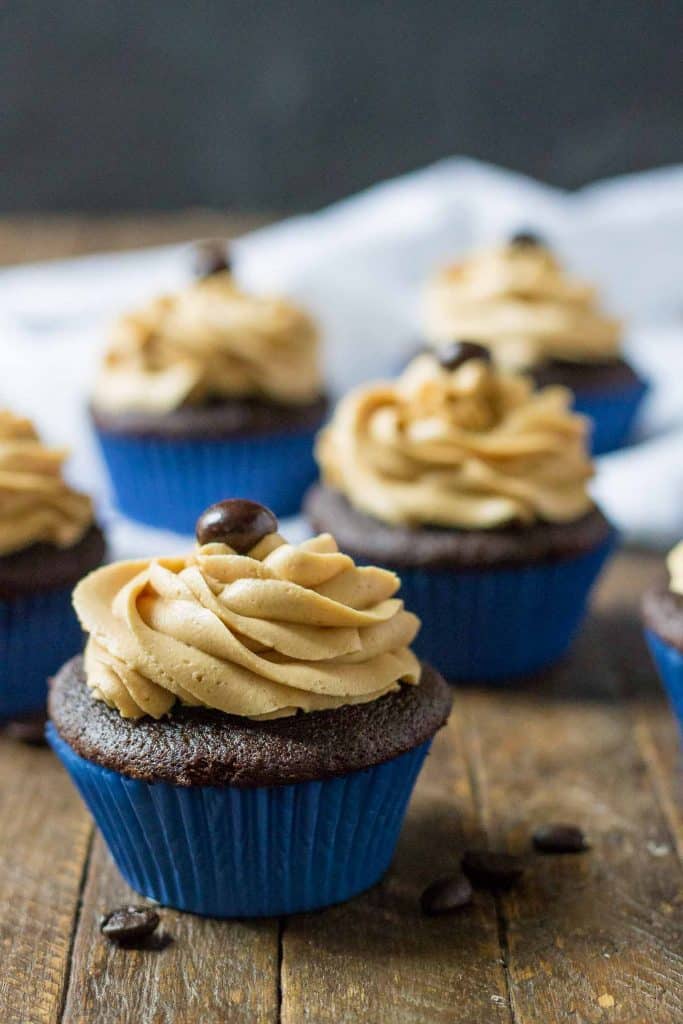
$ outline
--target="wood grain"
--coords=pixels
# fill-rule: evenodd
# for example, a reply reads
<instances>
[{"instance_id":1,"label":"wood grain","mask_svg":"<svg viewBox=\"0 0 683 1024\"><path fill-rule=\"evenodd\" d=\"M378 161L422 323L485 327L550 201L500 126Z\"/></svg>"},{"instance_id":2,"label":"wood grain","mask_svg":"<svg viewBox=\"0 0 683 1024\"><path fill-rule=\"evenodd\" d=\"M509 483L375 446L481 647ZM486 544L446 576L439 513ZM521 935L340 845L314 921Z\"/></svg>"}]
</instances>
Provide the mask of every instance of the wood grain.
<instances>
[{"instance_id":1,"label":"wood grain","mask_svg":"<svg viewBox=\"0 0 683 1024\"><path fill-rule=\"evenodd\" d=\"M631 715L636 741L657 793L658 801L666 817L677 847L679 858L683 864L683 755L681 737L645 642L640 622L640 599L643 592L664 573L662 557L651 553L628 551L615 560L598 593L596 605L606 637L605 653L619 682L619 689Z\"/></svg>"},{"instance_id":2,"label":"wood grain","mask_svg":"<svg viewBox=\"0 0 683 1024\"><path fill-rule=\"evenodd\" d=\"M290 919L284 929L282 975L282 1019L285 1024L339 1022L419 1022L423 1024L510 1021L494 902L488 894L477 894L473 906L446 918L424 918L419 911L419 895L430 881L457 868L463 847L477 829L467 769L456 741L456 714L437 737L415 792L394 864L385 880L370 892L339 908Z\"/></svg>"},{"instance_id":3,"label":"wood grain","mask_svg":"<svg viewBox=\"0 0 683 1024\"><path fill-rule=\"evenodd\" d=\"M591 836L592 850L584 855L558 857L531 854L523 887L500 900L514 1017L517 1024L613 1020L625 1024L673 1024L683 1019L683 879L667 817L657 803L657 793L634 736L628 705L621 702L619 687L607 657L607 638L597 621L585 633L570 662L557 671L502 698L488 693L469 693L464 699L464 741L474 765L481 811L492 844L528 851L532 827L549 820L580 823Z\"/></svg>"},{"instance_id":4,"label":"wood grain","mask_svg":"<svg viewBox=\"0 0 683 1024\"><path fill-rule=\"evenodd\" d=\"M638 596L661 568L661 560L641 552L626 552L614 560L596 595L595 614L571 659L545 678L495 689L460 687L453 720L437 739L415 793L393 868L379 887L344 906L282 922L216 922L163 910L163 929L173 940L162 949L133 952L114 948L99 935L100 913L137 898L123 883L98 837L91 846L91 822L52 754L0 739L0 1024L139 1021L154 1024L225 1021L312 1022L519 1024L669 1024L683 1020L683 767L678 734L643 642L637 615ZM203 236L240 234L257 220L200 210L150 216L18 218L0 220L0 264L171 242ZM473 906L447 919L423 918L418 911L419 892L434 878L455 868L464 845L482 842L526 851L528 866L522 886L501 898L477 892ZM584 824L594 845L587 855L546 857L529 851L529 834L535 823L560 818Z\"/></svg>"},{"instance_id":5,"label":"wood grain","mask_svg":"<svg viewBox=\"0 0 683 1024\"><path fill-rule=\"evenodd\" d=\"M93 847L73 951L72 969L63 1020L67 1024L120 1024L127 1021L149 1024L174 1024L179 1021L219 1024L257 1021L269 1024L278 1020L278 920L243 922L214 921L163 908L157 949L127 950L115 946L100 934L100 916L116 907L147 902L125 885L98 834Z\"/></svg>"},{"instance_id":6,"label":"wood grain","mask_svg":"<svg viewBox=\"0 0 683 1024\"><path fill-rule=\"evenodd\" d=\"M0 950L3 956L0 971L0 1021L4 1024L52 1024L59 1018L68 971L73 929L81 884L81 879L92 828L90 819L65 773L50 751L23 746L0 736Z\"/></svg>"},{"instance_id":7,"label":"wood grain","mask_svg":"<svg viewBox=\"0 0 683 1024\"><path fill-rule=\"evenodd\" d=\"M208 209L197 209L190 211L117 216L77 215L17 215L0 219L0 265L57 258L88 253L169 244L207 237L234 237L274 219L266 214L230 214Z\"/></svg>"}]
</instances>

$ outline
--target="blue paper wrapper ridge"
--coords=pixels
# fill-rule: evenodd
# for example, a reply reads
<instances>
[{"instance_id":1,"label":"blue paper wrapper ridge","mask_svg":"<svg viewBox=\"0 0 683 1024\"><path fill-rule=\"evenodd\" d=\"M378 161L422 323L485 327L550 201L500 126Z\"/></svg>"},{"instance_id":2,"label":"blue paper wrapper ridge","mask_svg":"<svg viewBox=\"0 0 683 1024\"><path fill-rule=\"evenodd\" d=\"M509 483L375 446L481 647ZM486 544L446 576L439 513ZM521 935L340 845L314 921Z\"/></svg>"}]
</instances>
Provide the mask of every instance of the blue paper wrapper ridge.
<instances>
[{"instance_id":1,"label":"blue paper wrapper ridge","mask_svg":"<svg viewBox=\"0 0 683 1024\"><path fill-rule=\"evenodd\" d=\"M432 740L378 766L330 779L279 786L249 788L170 785L164 782L148 783L111 771L81 757L60 737L51 722L47 730L48 741L64 764L101 831L120 872L132 888L164 905L211 917L262 917L312 910L346 900L377 883L390 864L413 787Z\"/></svg>"},{"instance_id":2,"label":"blue paper wrapper ridge","mask_svg":"<svg viewBox=\"0 0 683 1024\"><path fill-rule=\"evenodd\" d=\"M463 570L398 569L402 584L399 593L408 609L421 617L422 627L411 647L419 657L431 663L449 680L493 681L502 680L535 672L559 659L569 647L583 618L590 589L616 542L616 533L600 546L576 558L497 569Z\"/></svg>"},{"instance_id":3,"label":"blue paper wrapper ridge","mask_svg":"<svg viewBox=\"0 0 683 1024\"><path fill-rule=\"evenodd\" d=\"M189 440L125 437L98 430L97 435L113 486L117 505L123 514L142 523L182 533L193 534L197 518L211 504L229 497L249 498L266 505L277 515L284 517L298 513L303 494L317 474L313 453L315 430L235 439Z\"/></svg>"},{"instance_id":4,"label":"blue paper wrapper ridge","mask_svg":"<svg viewBox=\"0 0 683 1024\"><path fill-rule=\"evenodd\" d=\"M673 710L676 716L681 733L683 737L683 653L675 647L664 640L654 631L646 629L645 634L650 651L668 695Z\"/></svg>"},{"instance_id":5,"label":"blue paper wrapper ridge","mask_svg":"<svg viewBox=\"0 0 683 1024\"><path fill-rule=\"evenodd\" d=\"M68 660L83 648L83 635L71 602L72 587L68 587L22 595L0 601L0 720L32 713L44 709L47 697L47 680Z\"/></svg>"},{"instance_id":6,"label":"blue paper wrapper ridge","mask_svg":"<svg viewBox=\"0 0 683 1024\"><path fill-rule=\"evenodd\" d=\"M573 406L576 412L586 416L592 420L591 450L593 455L602 455L623 447L628 441L633 430L640 406L649 389L647 383L642 380L620 390L600 392L586 392L575 395Z\"/></svg>"}]
</instances>

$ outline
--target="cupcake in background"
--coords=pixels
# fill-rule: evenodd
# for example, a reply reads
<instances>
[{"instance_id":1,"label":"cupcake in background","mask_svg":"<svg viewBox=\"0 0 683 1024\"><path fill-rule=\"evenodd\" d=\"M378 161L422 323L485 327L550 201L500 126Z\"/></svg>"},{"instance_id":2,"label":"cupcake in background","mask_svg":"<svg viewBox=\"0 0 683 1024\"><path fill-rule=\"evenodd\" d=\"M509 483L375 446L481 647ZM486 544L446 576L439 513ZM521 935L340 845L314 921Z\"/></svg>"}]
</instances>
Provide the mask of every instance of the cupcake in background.
<instances>
[{"instance_id":1,"label":"cupcake in background","mask_svg":"<svg viewBox=\"0 0 683 1024\"><path fill-rule=\"evenodd\" d=\"M417 357L397 380L363 386L344 398L318 440L317 453L323 481L308 494L305 509L314 529L333 531L343 549L358 561L381 565L401 574L403 598L424 623L414 649L451 679L498 679L532 672L553 662L565 652L584 614L588 593L615 541L615 532L591 499L587 487L593 471L586 449L586 420L570 411L571 394L560 386L535 391L530 379L494 368L488 350L471 342Z\"/></svg>"},{"instance_id":2,"label":"cupcake in background","mask_svg":"<svg viewBox=\"0 0 683 1024\"><path fill-rule=\"evenodd\" d=\"M91 498L72 489L61 476L67 452L43 445L30 421L0 409L0 721L37 712L45 707L48 677L82 648L82 633L71 603L71 591L78 580L101 563L106 548L103 534L94 522Z\"/></svg>"},{"instance_id":3,"label":"cupcake in background","mask_svg":"<svg viewBox=\"0 0 683 1024\"><path fill-rule=\"evenodd\" d=\"M683 731L683 540L670 553L667 559L668 578L650 589L645 595L643 601L643 615L647 642L662 680L666 688L680 727Z\"/></svg>"},{"instance_id":4,"label":"cupcake in background","mask_svg":"<svg viewBox=\"0 0 683 1024\"><path fill-rule=\"evenodd\" d=\"M209 509L197 525L198 547L186 557L112 564L89 575L75 590L74 603L89 638L84 656L67 663L51 687L48 737L96 819L120 871L132 887L168 906L216 917L271 916L312 909L344 900L376 883L390 863L412 788L433 736L449 717L450 689L434 670L420 664L410 648L420 623L395 595L401 581L385 569L357 567L328 534L291 546L279 534L274 514L256 503L232 499Z\"/></svg>"},{"instance_id":5,"label":"cupcake in background","mask_svg":"<svg viewBox=\"0 0 683 1024\"><path fill-rule=\"evenodd\" d=\"M597 455L619 448L628 440L639 407L648 387L621 355L621 324L607 315L599 306L594 288L567 275L550 249L532 233L515 234L508 244L474 253L467 260L442 268L427 285L424 300L424 329L428 341L437 347L458 339L469 338L490 348L498 365L511 371L530 373L537 386L564 385L574 393L574 408L593 421L592 452Z\"/></svg>"},{"instance_id":6,"label":"cupcake in background","mask_svg":"<svg viewBox=\"0 0 683 1024\"><path fill-rule=\"evenodd\" d=\"M264 500L282 516L298 512L302 494L315 475L312 442L326 410L319 365L318 329L306 313L283 299L248 295L232 278L225 251L205 246L198 250L197 280L177 292L156 298L145 307L123 316L115 325L91 401L91 413L118 503L123 514L147 524L190 534L201 511L224 493L239 493Z\"/></svg>"}]
</instances>

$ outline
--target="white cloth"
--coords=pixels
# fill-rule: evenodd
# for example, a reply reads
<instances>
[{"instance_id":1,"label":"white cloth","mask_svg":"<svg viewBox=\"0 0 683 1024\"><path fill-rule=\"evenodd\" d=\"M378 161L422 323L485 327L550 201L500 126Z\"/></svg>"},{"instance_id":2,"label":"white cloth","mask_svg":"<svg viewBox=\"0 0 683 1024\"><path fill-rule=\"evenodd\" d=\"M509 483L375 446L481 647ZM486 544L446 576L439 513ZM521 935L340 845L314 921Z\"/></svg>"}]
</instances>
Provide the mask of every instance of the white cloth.
<instances>
[{"instance_id":1,"label":"white cloth","mask_svg":"<svg viewBox=\"0 0 683 1024\"><path fill-rule=\"evenodd\" d=\"M683 184L683 167L664 169L596 184L570 194L468 159L455 158L375 187L314 214L296 217L252 233L234 244L238 277L252 288L285 292L307 305L322 323L328 379L335 394L364 379L392 374L418 340L417 302L424 279L439 262L525 227L545 236L571 268L600 286L607 305L627 322L626 352L654 385L642 417L638 444L600 459L594 494L629 540L664 547L683 536ZM173 288L187 278L187 257L184 245L132 253L100 255L0 271L0 401L35 418L45 436L72 447L71 479L97 495L118 555L177 548L188 542L134 528L115 514L84 415L84 400L105 340L106 324L116 313L158 291Z\"/></svg>"}]
</instances>

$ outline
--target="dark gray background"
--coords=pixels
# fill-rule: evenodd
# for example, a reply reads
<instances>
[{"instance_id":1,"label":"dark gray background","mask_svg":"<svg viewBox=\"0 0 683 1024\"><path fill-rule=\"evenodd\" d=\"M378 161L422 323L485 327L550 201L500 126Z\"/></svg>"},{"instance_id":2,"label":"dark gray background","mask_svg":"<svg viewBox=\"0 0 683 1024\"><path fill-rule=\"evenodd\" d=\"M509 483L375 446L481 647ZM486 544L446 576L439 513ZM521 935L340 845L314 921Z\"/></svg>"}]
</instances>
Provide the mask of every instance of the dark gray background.
<instances>
[{"instance_id":1,"label":"dark gray background","mask_svg":"<svg viewBox=\"0 0 683 1024\"><path fill-rule=\"evenodd\" d=\"M186 0L0 0L0 210L166 208L198 204L249 209L309 208L453 152L481 157L572 188L595 178L683 160L681 35L682 2L533 0L493 3L450 0L377 2Z\"/></svg>"}]
</instances>

